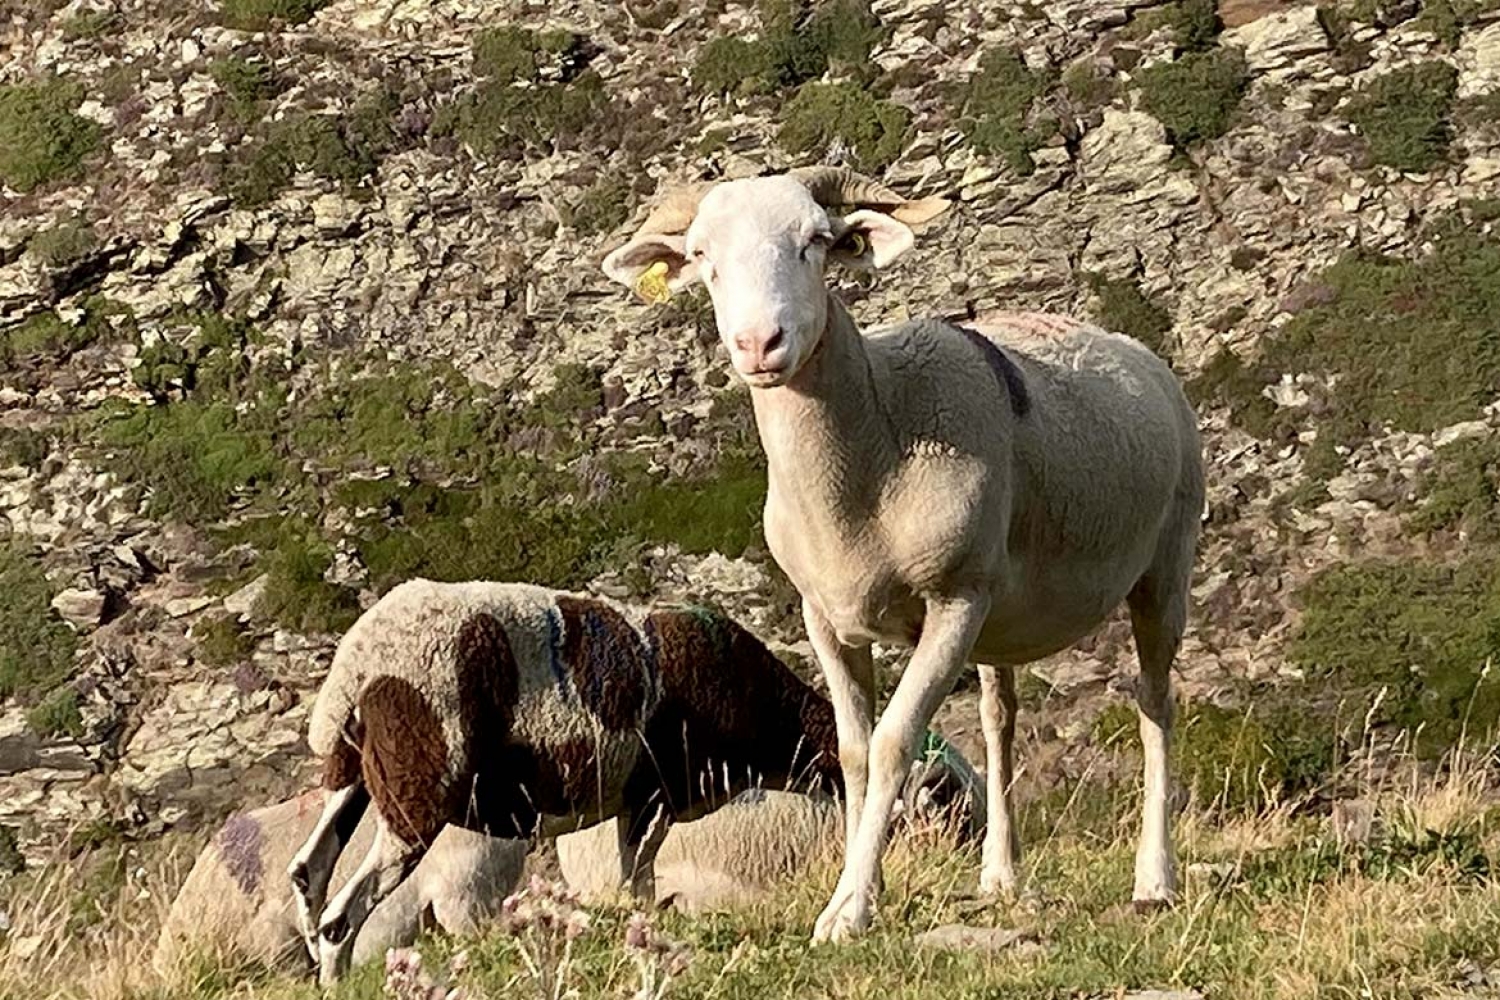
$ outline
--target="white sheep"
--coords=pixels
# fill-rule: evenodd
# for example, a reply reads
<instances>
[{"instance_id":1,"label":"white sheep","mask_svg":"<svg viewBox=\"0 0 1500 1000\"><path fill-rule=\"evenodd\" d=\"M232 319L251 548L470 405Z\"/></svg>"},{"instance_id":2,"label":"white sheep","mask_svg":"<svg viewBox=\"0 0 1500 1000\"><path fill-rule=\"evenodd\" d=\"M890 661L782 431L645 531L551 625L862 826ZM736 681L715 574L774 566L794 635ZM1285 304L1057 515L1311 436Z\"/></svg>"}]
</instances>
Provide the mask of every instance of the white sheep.
<instances>
[{"instance_id":1,"label":"white sheep","mask_svg":"<svg viewBox=\"0 0 1500 1000\"><path fill-rule=\"evenodd\" d=\"M837 791L842 785L832 707L747 631L727 617L702 609L664 609L642 614L605 601L523 584L414 581L395 587L361 617L343 638L311 714L308 743L324 760L328 807L290 866L301 927L319 956L320 978L331 983L348 967L350 944L371 908L398 886L447 823L511 839L549 837L614 818L620 847L621 881L640 897L653 896L652 860L670 823L694 820L750 787L788 788L805 777ZM372 799L379 818L374 842L360 867L324 909L328 880L349 829Z\"/></svg>"},{"instance_id":2,"label":"white sheep","mask_svg":"<svg viewBox=\"0 0 1500 1000\"><path fill-rule=\"evenodd\" d=\"M1145 762L1145 800L1133 895L1140 905L1169 903L1176 887L1167 808L1171 665L1185 627L1189 584L1205 490L1195 414L1169 367L1140 343L1072 319L1036 313L995 314L961 325L925 318L863 334L824 281L831 260L857 268L884 268L913 245L912 224L946 210L943 198L912 202L843 168L814 168L783 175L696 186L660 205L633 239L603 260L604 273L655 301L699 281L706 285L732 366L749 386L770 477L763 522L770 551L803 596L805 625L833 698L846 791L846 857L839 884L814 928L814 941L861 934L871 922L890 812L916 742L967 661L979 662L990 810L979 887L989 893L1015 886L1019 859L1009 803L1015 706L1013 667L1064 649L1096 628L1122 601L1129 605L1141 669L1137 693ZM871 642L914 644L912 659L877 726Z\"/></svg>"},{"instance_id":3,"label":"white sheep","mask_svg":"<svg viewBox=\"0 0 1500 1000\"><path fill-rule=\"evenodd\" d=\"M312 959L298 924L291 885L284 876L287 865L312 832L325 806L326 792L316 790L282 802L234 814L226 820L200 852L174 899L159 934L151 964L164 976L179 968L184 957L200 952L261 963L279 971L301 974L312 970ZM408 879L374 908L352 945L352 961L358 963L383 955L387 948L409 945L429 922L449 933L472 933L519 881L527 853L524 842L491 838L457 827L444 828ZM332 877L336 882L347 879L356 859L370 846L376 829L373 816L360 820Z\"/></svg>"}]
</instances>

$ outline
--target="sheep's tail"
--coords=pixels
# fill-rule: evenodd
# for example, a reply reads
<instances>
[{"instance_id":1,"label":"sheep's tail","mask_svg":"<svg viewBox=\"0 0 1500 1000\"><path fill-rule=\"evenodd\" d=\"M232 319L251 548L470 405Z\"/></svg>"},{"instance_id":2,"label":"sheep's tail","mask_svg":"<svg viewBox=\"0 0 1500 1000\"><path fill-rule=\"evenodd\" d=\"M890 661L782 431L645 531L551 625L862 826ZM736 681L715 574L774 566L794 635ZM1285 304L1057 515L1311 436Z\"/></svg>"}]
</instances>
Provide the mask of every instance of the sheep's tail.
<instances>
[{"instance_id":1,"label":"sheep's tail","mask_svg":"<svg viewBox=\"0 0 1500 1000\"><path fill-rule=\"evenodd\" d=\"M326 759L353 738L355 728L353 716L364 679L340 654L336 653L332 667L317 696L310 714L308 734L308 742L314 754Z\"/></svg>"}]
</instances>

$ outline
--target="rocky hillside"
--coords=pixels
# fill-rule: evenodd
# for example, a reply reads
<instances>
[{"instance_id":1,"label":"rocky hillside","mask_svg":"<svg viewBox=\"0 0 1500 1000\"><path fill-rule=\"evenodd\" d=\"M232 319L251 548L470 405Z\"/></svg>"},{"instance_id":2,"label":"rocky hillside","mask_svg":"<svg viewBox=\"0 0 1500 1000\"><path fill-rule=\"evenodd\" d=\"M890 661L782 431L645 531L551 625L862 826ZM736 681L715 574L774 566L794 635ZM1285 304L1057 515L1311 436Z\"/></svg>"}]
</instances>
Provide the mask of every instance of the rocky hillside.
<instances>
[{"instance_id":1,"label":"rocky hillside","mask_svg":"<svg viewBox=\"0 0 1500 1000\"><path fill-rule=\"evenodd\" d=\"M763 476L745 391L730 379L702 296L647 307L607 283L597 265L656 193L679 180L746 175L808 162L847 162L914 196L946 192L958 202L895 271L842 291L862 322L1013 307L1072 310L1136 336L1173 361L1200 405L1212 473L1193 629L1181 659L1184 774L1190 787L1252 805L1281 792L1336 791L1343 769L1396 738L1425 758L1497 721L1500 694L1483 669L1500 647L1500 409L1500 5L1491 0L1360 0L1316 6L1274 0L827 1L239 0L0 0L0 830L0 860L38 856L63 828L92 837L148 833L281 792L306 777L300 729L339 628L404 576L521 578L624 595L717 600L802 654L791 592L759 547ZM1114 737L1134 667L1122 621L1079 649L1034 667L1023 684L1033 793L1076 779L1082 751ZM955 698L939 721L975 747L972 703Z\"/></svg>"}]
</instances>

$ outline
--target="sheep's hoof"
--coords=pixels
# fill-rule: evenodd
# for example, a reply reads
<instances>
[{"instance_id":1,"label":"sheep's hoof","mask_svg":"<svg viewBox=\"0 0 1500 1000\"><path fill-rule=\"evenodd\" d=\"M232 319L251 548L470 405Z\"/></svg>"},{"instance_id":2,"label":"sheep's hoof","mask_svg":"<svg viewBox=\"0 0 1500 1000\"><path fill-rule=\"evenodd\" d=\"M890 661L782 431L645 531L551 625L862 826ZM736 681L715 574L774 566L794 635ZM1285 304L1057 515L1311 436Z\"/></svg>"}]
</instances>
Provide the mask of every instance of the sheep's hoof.
<instances>
[{"instance_id":1,"label":"sheep's hoof","mask_svg":"<svg viewBox=\"0 0 1500 1000\"><path fill-rule=\"evenodd\" d=\"M871 917L869 906L857 906L855 893L839 892L825 909L816 923L812 939L813 943L837 943L850 940L863 934L870 927Z\"/></svg>"},{"instance_id":2,"label":"sheep's hoof","mask_svg":"<svg viewBox=\"0 0 1500 1000\"><path fill-rule=\"evenodd\" d=\"M1170 910L1173 906L1173 902L1169 899L1139 899L1131 901L1131 909L1137 915L1145 916Z\"/></svg>"}]
</instances>

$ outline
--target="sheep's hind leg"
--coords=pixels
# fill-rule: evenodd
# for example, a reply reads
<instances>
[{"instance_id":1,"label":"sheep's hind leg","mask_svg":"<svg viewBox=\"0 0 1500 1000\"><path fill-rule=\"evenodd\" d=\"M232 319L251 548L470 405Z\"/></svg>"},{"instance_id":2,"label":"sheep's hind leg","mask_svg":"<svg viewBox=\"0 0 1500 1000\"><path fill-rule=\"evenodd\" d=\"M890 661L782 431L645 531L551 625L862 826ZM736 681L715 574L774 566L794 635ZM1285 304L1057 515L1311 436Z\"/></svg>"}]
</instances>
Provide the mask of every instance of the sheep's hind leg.
<instances>
[{"instance_id":1,"label":"sheep's hind leg","mask_svg":"<svg viewBox=\"0 0 1500 1000\"><path fill-rule=\"evenodd\" d=\"M329 904L319 920L319 982L330 987L348 971L354 943L362 927L375 907L395 890L413 870L425 852L425 847L406 843L382 821L378 827L374 842L360 866Z\"/></svg>"},{"instance_id":2,"label":"sheep's hind leg","mask_svg":"<svg viewBox=\"0 0 1500 1000\"><path fill-rule=\"evenodd\" d=\"M616 825L621 871L621 882L637 900L649 903L655 901L655 882L654 867L655 859L670 827L670 821L663 806L616 817Z\"/></svg>"},{"instance_id":3,"label":"sheep's hind leg","mask_svg":"<svg viewBox=\"0 0 1500 1000\"><path fill-rule=\"evenodd\" d=\"M316 962L319 956L317 921L326 900L327 890L340 854L357 827L370 800L368 791L362 782L355 783L330 791L322 813L310 836L288 865L287 873L292 883L298 925L311 959Z\"/></svg>"},{"instance_id":4,"label":"sheep's hind leg","mask_svg":"<svg viewBox=\"0 0 1500 1000\"><path fill-rule=\"evenodd\" d=\"M1187 581L1144 577L1128 597L1141 672L1136 694L1144 761L1144 797L1141 834L1136 857L1133 898L1136 909L1144 910L1172 904L1175 896L1175 862L1170 830L1169 800L1170 780L1168 763L1173 712L1170 672L1185 627L1187 608Z\"/></svg>"},{"instance_id":5,"label":"sheep's hind leg","mask_svg":"<svg viewBox=\"0 0 1500 1000\"><path fill-rule=\"evenodd\" d=\"M834 893L815 925L813 942L842 940L863 933L870 924L892 809L925 730L968 659L991 605L987 593L946 600L929 600L921 639L871 738L869 789L859 821L857 839L846 851L845 866Z\"/></svg>"},{"instance_id":6,"label":"sheep's hind leg","mask_svg":"<svg viewBox=\"0 0 1500 1000\"><path fill-rule=\"evenodd\" d=\"M980 893L987 895L1013 892L1018 884L1019 844L1013 822L1011 795L1013 780L1013 744L1017 706L1013 669L1007 666L997 667L982 664L978 667L981 683L980 715L986 746L986 776L987 826L983 843Z\"/></svg>"}]
</instances>

